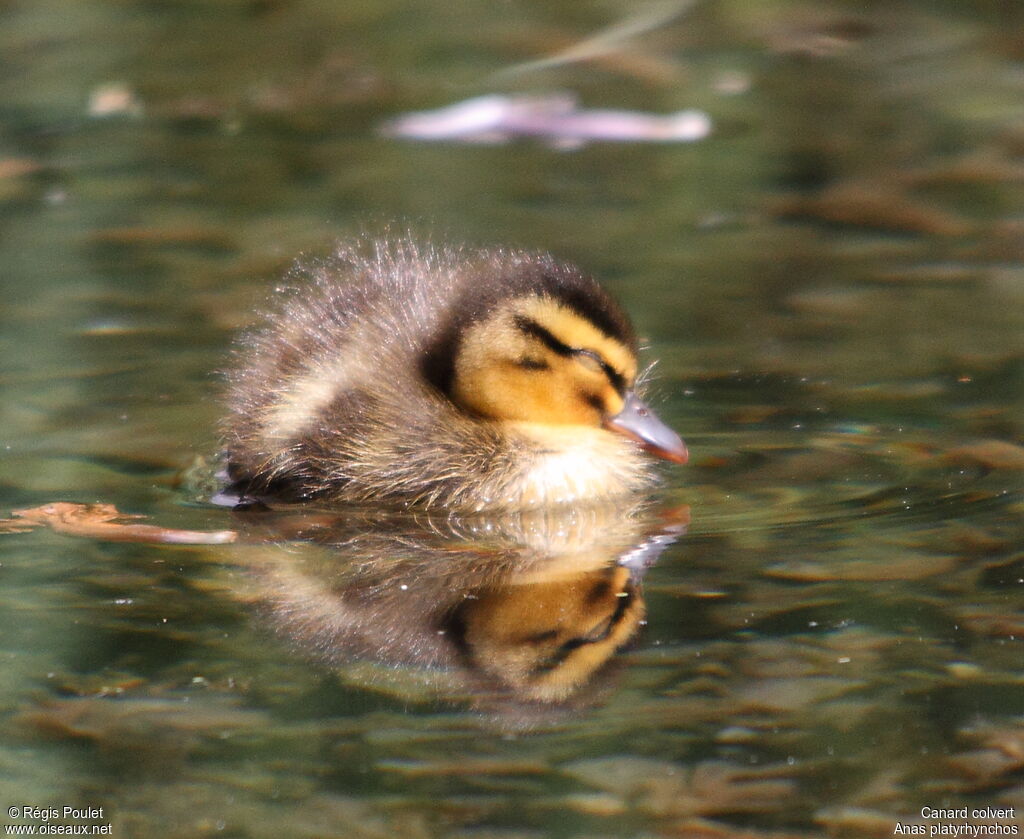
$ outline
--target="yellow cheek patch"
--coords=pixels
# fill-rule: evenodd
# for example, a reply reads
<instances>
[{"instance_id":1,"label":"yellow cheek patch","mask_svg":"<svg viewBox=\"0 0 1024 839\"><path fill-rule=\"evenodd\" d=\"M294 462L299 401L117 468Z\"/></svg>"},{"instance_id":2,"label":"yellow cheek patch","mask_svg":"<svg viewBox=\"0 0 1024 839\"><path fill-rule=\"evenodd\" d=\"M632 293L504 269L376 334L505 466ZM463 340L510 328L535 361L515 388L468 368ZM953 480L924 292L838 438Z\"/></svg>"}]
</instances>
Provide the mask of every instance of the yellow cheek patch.
<instances>
[{"instance_id":1,"label":"yellow cheek patch","mask_svg":"<svg viewBox=\"0 0 1024 839\"><path fill-rule=\"evenodd\" d=\"M546 298L530 298L517 302L516 312L534 321L548 331L560 342L573 349L587 349L596 353L630 384L634 381L637 371L637 360L630 348L600 330L589 321L565 306Z\"/></svg>"},{"instance_id":2,"label":"yellow cheek patch","mask_svg":"<svg viewBox=\"0 0 1024 839\"><path fill-rule=\"evenodd\" d=\"M493 361L478 368L466 370L462 375L457 376L455 394L457 401L478 413L494 419L513 420L562 425L599 425L603 419L597 409L581 396L561 364L555 363L542 370L527 370L513 362Z\"/></svg>"},{"instance_id":3,"label":"yellow cheek patch","mask_svg":"<svg viewBox=\"0 0 1024 839\"><path fill-rule=\"evenodd\" d=\"M468 329L457 354L451 396L462 407L490 419L556 425L601 426L606 418L622 411L623 399L617 388L622 384L611 380L601 365L608 365L628 388L636 376L636 358L628 346L608 336L584 318L560 304L544 298L522 298ZM601 360L590 365L567 350L586 350ZM546 339L521 328L525 319L550 334Z\"/></svg>"}]
</instances>

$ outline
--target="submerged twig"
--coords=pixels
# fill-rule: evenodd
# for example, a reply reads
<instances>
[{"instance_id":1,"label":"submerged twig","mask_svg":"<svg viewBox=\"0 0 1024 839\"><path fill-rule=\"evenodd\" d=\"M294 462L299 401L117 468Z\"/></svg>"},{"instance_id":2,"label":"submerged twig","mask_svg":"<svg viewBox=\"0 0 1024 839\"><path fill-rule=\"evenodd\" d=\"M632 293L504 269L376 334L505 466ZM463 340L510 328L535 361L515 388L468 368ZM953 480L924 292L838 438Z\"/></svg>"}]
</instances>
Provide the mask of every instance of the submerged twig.
<instances>
[{"instance_id":1,"label":"submerged twig","mask_svg":"<svg viewBox=\"0 0 1024 839\"><path fill-rule=\"evenodd\" d=\"M491 77L492 81L504 80L511 77L579 62L599 59L613 52L622 51L624 43L637 36L664 26L690 10L697 0L670 0L670 2L658 4L644 11L621 20L549 56L520 63L495 73Z\"/></svg>"},{"instance_id":2,"label":"submerged twig","mask_svg":"<svg viewBox=\"0 0 1024 839\"><path fill-rule=\"evenodd\" d=\"M36 526L46 526L61 534L113 541L138 542L173 544L222 544L234 542L237 537L236 531L195 531L167 528L153 525L116 522L115 519L137 519L143 516L123 514L113 504L83 504L67 502L54 502L37 507L11 511L12 519L0 519L0 533L24 532Z\"/></svg>"}]
</instances>

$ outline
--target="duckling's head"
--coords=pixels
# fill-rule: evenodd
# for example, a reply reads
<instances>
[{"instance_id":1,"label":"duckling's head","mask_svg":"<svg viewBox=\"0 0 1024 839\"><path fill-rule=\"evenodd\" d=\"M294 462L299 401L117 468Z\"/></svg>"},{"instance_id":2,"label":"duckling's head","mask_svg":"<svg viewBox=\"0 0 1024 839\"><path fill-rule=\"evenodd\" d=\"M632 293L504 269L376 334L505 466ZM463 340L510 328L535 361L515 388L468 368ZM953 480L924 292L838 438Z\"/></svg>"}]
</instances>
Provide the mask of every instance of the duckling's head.
<instances>
[{"instance_id":1,"label":"duckling's head","mask_svg":"<svg viewBox=\"0 0 1024 839\"><path fill-rule=\"evenodd\" d=\"M496 257L475 269L481 272L481 283L470 285L470 296L454 307L449 323L426 357L426 376L463 410L482 419L500 423L524 423L559 430L574 426L600 428L627 436L653 454L678 463L686 463L688 451L679 436L659 420L634 392L638 372L637 343L629 318L603 288L573 266L534 254Z\"/></svg>"}]
</instances>

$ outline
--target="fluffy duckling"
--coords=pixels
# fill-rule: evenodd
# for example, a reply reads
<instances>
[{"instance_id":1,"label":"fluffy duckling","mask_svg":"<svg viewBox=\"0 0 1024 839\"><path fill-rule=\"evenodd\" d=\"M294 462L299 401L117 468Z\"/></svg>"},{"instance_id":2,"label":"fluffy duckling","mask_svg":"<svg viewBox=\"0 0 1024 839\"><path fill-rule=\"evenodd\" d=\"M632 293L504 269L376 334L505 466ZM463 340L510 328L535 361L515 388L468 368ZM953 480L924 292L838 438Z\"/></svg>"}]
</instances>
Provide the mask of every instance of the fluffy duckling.
<instances>
[{"instance_id":1,"label":"fluffy duckling","mask_svg":"<svg viewBox=\"0 0 1024 839\"><path fill-rule=\"evenodd\" d=\"M374 500L466 511L526 509L564 503L609 500L649 486L654 474L642 450L682 464L687 458L685 444L642 403L634 391L638 370L636 339L626 314L592 278L548 255L508 250L470 252L423 246L405 238L397 243L345 247L328 260L296 269L275 315L240 344L238 364L229 378L229 414L223 425L228 473L236 491L249 495L359 502Z\"/></svg>"}]
</instances>

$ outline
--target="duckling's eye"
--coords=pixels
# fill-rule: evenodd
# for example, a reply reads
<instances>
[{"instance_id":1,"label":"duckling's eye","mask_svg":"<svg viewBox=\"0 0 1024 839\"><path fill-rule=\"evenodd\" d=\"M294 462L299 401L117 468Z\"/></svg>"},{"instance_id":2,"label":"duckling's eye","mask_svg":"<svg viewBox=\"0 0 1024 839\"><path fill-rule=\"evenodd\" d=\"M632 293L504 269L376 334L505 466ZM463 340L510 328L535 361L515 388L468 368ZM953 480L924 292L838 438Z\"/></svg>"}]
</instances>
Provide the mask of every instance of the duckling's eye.
<instances>
[{"instance_id":1,"label":"duckling's eye","mask_svg":"<svg viewBox=\"0 0 1024 839\"><path fill-rule=\"evenodd\" d=\"M607 373L608 366L594 351L583 349L573 350L573 357L590 371L597 373Z\"/></svg>"},{"instance_id":2,"label":"duckling's eye","mask_svg":"<svg viewBox=\"0 0 1024 839\"><path fill-rule=\"evenodd\" d=\"M608 379L616 390L621 393L626 389L626 379L595 352L587 349L572 349L571 354L586 367L593 372L603 373Z\"/></svg>"},{"instance_id":3,"label":"duckling's eye","mask_svg":"<svg viewBox=\"0 0 1024 839\"><path fill-rule=\"evenodd\" d=\"M519 359L516 363L520 368L527 370L538 371L550 369L550 365L545 360L526 357L524 357Z\"/></svg>"}]
</instances>

